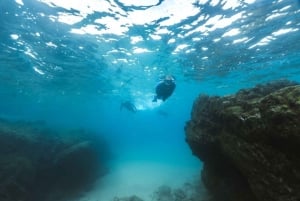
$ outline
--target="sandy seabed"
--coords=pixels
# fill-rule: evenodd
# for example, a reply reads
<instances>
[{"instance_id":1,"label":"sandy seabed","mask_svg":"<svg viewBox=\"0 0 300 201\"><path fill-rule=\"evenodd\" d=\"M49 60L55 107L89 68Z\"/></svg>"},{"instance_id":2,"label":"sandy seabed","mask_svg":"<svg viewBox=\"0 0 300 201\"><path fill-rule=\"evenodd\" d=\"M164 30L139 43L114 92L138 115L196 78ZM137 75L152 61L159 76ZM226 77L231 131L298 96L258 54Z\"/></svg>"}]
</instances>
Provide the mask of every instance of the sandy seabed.
<instances>
[{"instance_id":1,"label":"sandy seabed","mask_svg":"<svg viewBox=\"0 0 300 201\"><path fill-rule=\"evenodd\" d=\"M201 163L189 153L176 153L172 152L156 154L155 155L132 151L134 152L125 153L119 158L113 162L109 173L98 181L93 190L87 193L77 201L111 201L116 197L125 197L135 195L141 198L145 201L151 201L154 192L162 185L166 185L172 188L179 188L188 182L193 182L200 179Z\"/></svg>"}]
</instances>

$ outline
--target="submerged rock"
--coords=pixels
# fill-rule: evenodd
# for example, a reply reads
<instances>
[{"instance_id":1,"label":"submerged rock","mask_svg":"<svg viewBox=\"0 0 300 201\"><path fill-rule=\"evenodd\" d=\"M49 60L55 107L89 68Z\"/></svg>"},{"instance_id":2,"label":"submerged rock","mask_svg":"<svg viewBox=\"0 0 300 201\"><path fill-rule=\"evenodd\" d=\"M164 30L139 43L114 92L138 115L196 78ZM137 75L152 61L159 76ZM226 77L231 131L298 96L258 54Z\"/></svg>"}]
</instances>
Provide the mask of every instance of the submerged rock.
<instances>
[{"instance_id":1,"label":"submerged rock","mask_svg":"<svg viewBox=\"0 0 300 201\"><path fill-rule=\"evenodd\" d=\"M120 197L116 197L112 200L115 201L143 201L141 198L135 195L131 195L133 196L124 197L118 198Z\"/></svg>"},{"instance_id":2,"label":"submerged rock","mask_svg":"<svg viewBox=\"0 0 300 201\"><path fill-rule=\"evenodd\" d=\"M108 150L103 139L95 134L79 130L67 132L55 132L47 128L39 122L35 123L21 122L9 122L4 120L0 120L0 200L9 201L49 201L58 200L64 201L69 199L78 195L92 185L94 180L106 172L105 164Z\"/></svg>"},{"instance_id":3,"label":"submerged rock","mask_svg":"<svg viewBox=\"0 0 300 201\"><path fill-rule=\"evenodd\" d=\"M252 89L242 90L235 95L223 97L210 97L202 94L195 102L193 107L191 120L187 123L185 129L186 135L186 139L194 154L200 158L204 163L204 167L202 171L202 179L208 189L212 194L215 201L293 201L300 200L300 90L300 86L295 83L286 81L269 83L265 85L259 85Z\"/></svg>"},{"instance_id":4,"label":"submerged rock","mask_svg":"<svg viewBox=\"0 0 300 201\"><path fill-rule=\"evenodd\" d=\"M207 194L206 189L202 186L200 181L197 180L193 182L187 182L183 184L184 185L179 188L171 188L170 186L164 185L160 186L155 190L151 196L151 200L154 201L207 201L209 200L209 196Z\"/></svg>"}]
</instances>

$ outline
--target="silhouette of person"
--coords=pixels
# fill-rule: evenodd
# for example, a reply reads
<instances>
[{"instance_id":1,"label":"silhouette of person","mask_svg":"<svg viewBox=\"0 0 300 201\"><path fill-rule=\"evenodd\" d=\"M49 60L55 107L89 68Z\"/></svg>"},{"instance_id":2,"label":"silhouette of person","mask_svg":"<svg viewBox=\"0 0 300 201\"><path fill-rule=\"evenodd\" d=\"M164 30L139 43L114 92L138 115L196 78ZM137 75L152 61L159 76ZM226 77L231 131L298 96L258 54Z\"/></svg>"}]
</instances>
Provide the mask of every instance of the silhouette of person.
<instances>
[{"instance_id":1,"label":"silhouette of person","mask_svg":"<svg viewBox=\"0 0 300 201\"><path fill-rule=\"evenodd\" d=\"M124 108L128 109L127 110L132 112L135 113L137 112L137 108L136 107L132 102L128 101L125 101L121 103L120 110L122 110Z\"/></svg>"},{"instance_id":2,"label":"silhouette of person","mask_svg":"<svg viewBox=\"0 0 300 201\"><path fill-rule=\"evenodd\" d=\"M153 102L157 102L157 99L160 99L164 101L172 95L173 91L174 91L176 86L175 82L175 78L171 75L166 75L162 81L157 84L155 91L156 91L156 95L154 97Z\"/></svg>"}]
</instances>

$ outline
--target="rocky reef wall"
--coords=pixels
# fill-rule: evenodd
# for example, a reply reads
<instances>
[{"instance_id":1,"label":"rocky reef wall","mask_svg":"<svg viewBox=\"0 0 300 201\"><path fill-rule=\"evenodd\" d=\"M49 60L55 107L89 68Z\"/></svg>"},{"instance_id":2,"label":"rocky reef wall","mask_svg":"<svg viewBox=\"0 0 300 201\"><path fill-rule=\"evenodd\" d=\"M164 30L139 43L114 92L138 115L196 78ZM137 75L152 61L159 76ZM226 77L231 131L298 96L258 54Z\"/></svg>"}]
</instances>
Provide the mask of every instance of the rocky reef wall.
<instances>
[{"instance_id":1,"label":"rocky reef wall","mask_svg":"<svg viewBox=\"0 0 300 201\"><path fill-rule=\"evenodd\" d=\"M236 95L225 96L225 97L200 95L194 103L191 115L191 120L187 122L185 129L187 142L195 155L204 162L204 167L202 171L202 180L210 192L214 201L293 201L300 200L300 87L297 83L286 81L278 81L262 85L258 85L251 89L240 90Z\"/></svg>"},{"instance_id":2,"label":"rocky reef wall","mask_svg":"<svg viewBox=\"0 0 300 201\"><path fill-rule=\"evenodd\" d=\"M75 130L60 132L54 131L48 128L41 122L10 122L0 118L0 200L7 201L64 201L77 196L89 188L98 177L104 175L107 170L106 161L109 156L109 150L105 142L99 135L82 130Z\"/></svg>"}]
</instances>

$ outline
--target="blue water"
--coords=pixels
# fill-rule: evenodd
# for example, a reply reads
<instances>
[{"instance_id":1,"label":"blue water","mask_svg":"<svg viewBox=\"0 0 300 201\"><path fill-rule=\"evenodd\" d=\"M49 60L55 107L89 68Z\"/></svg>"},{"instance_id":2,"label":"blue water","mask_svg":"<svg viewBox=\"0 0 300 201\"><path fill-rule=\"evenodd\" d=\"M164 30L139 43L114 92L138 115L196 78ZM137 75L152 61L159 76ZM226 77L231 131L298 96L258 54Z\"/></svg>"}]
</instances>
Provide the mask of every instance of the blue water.
<instances>
[{"instance_id":1,"label":"blue water","mask_svg":"<svg viewBox=\"0 0 300 201\"><path fill-rule=\"evenodd\" d=\"M15 120L42 120L54 128L81 128L93 130L106 137L113 148L116 158L115 165L120 161L142 162L151 161L171 164L174 170L183 164L192 169L191 176L200 172L201 162L193 156L184 139L184 124L189 119L193 102L200 93L212 95L225 95L234 93L242 88L248 88L257 84L279 79L300 80L300 2L296 0L213 0L153 0L149 1L109 0L74 0L70 1L52 0L0 0L0 117ZM155 86L163 74L174 74L177 86L173 95L165 102L152 103ZM120 111L120 103L125 100L131 100L139 110L135 114L125 110Z\"/></svg>"}]
</instances>

